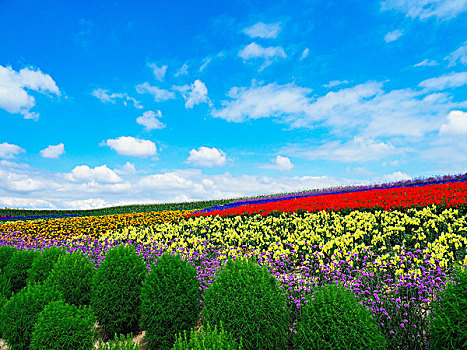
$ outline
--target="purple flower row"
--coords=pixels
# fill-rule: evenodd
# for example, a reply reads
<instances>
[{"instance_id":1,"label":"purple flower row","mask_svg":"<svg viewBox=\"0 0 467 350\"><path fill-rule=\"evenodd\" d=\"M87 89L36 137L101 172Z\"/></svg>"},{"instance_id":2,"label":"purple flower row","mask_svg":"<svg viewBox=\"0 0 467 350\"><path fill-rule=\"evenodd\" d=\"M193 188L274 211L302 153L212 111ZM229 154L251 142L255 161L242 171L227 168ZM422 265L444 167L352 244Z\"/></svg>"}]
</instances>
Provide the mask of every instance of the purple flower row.
<instances>
[{"instance_id":1,"label":"purple flower row","mask_svg":"<svg viewBox=\"0 0 467 350\"><path fill-rule=\"evenodd\" d=\"M0 217L0 220L25 220L29 219L46 218L54 218L67 217L71 217L80 216L76 214L67 214L65 215L50 215L34 216L16 217L6 216L8 217Z\"/></svg>"}]
</instances>

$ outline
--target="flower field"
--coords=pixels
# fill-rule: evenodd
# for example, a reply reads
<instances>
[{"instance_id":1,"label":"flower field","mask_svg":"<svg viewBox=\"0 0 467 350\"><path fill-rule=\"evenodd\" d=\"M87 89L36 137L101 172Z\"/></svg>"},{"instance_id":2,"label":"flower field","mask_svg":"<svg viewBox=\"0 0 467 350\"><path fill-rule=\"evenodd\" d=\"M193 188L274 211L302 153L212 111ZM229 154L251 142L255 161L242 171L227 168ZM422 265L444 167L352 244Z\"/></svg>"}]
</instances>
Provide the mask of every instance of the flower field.
<instances>
[{"instance_id":1,"label":"flower field","mask_svg":"<svg viewBox=\"0 0 467 350\"><path fill-rule=\"evenodd\" d=\"M97 269L110 248L123 243L133 244L150 271L152 262L165 252L178 252L196 267L201 291L209 288L219 270L228 258L254 257L276 277L292 311L291 333L295 332L306 296L319 286L337 282L349 287L356 295L360 303L370 309L387 341L389 349L424 349L429 345L430 313L439 293L451 282L455 264L467 267L467 181L460 181L414 187L403 187L311 196L252 204L244 203L240 206L223 210L201 211L169 211L86 217L75 217L28 221L15 221L0 223L0 244L26 249L41 250L52 245L65 247L67 251L80 251L91 259Z\"/></svg>"}]
</instances>

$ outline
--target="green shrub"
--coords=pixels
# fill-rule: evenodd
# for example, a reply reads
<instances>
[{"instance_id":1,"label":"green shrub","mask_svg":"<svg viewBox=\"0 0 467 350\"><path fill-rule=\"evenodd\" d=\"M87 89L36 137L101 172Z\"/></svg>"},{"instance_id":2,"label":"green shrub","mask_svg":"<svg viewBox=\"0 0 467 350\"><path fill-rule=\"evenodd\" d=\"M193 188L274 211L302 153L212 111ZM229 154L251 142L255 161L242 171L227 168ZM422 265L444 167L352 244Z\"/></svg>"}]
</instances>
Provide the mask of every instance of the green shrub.
<instances>
[{"instance_id":1,"label":"green shrub","mask_svg":"<svg viewBox=\"0 0 467 350\"><path fill-rule=\"evenodd\" d=\"M145 331L145 338L150 349L169 349L173 346L176 335L184 330L188 330L196 325L199 318L200 306L199 300L201 296L195 267L191 266L178 255L165 254L160 256L156 264L151 267L151 271L144 282L141 297L141 324Z\"/></svg>"},{"instance_id":2,"label":"green shrub","mask_svg":"<svg viewBox=\"0 0 467 350\"><path fill-rule=\"evenodd\" d=\"M467 270L465 269L458 269L454 280L455 284L449 284L439 295L439 301L437 306L433 311L432 316L430 345L432 349L467 349Z\"/></svg>"},{"instance_id":3,"label":"green shrub","mask_svg":"<svg viewBox=\"0 0 467 350\"><path fill-rule=\"evenodd\" d=\"M147 274L147 269L144 262L137 254L135 248L131 245L120 245L109 250L106 255L104 260L98 268L94 276L91 297L91 304L96 314L99 324L102 328L107 339L111 337L115 334L127 334L131 332L137 333L139 326L141 298L141 287L144 279Z\"/></svg>"},{"instance_id":4,"label":"green shrub","mask_svg":"<svg viewBox=\"0 0 467 350\"><path fill-rule=\"evenodd\" d=\"M97 350L140 350L142 345L138 342L133 342L133 333L130 333L126 338L122 335L119 336L115 334L114 339L115 337L115 341L109 341L109 342L105 344L99 339L98 346Z\"/></svg>"},{"instance_id":5,"label":"green shrub","mask_svg":"<svg viewBox=\"0 0 467 350\"><path fill-rule=\"evenodd\" d=\"M31 347L32 350L60 350L64 349L83 350L89 350L93 348L94 341L97 337L97 331L94 325L96 321L95 317L90 309L86 307L78 307L67 304L62 300L49 303L40 313L36 322L32 336Z\"/></svg>"},{"instance_id":6,"label":"green shrub","mask_svg":"<svg viewBox=\"0 0 467 350\"><path fill-rule=\"evenodd\" d=\"M11 298L3 307L0 313L0 318L2 321L2 332L3 340L5 340L11 350L17 350L30 349L30 345L35 324L40 313L50 302L60 300L61 296L60 292L53 288L40 284L35 283L28 285L19 292L11 297Z\"/></svg>"},{"instance_id":7,"label":"green shrub","mask_svg":"<svg viewBox=\"0 0 467 350\"><path fill-rule=\"evenodd\" d=\"M9 280L3 273L1 274L0 275L0 311L2 308L10 298L12 293L11 294L11 289ZM0 339L2 336L2 319L0 319Z\"/></svg>"},{"instance_id":8,"label":"green shrub","mask_svg":"<svg viewBox=\"0 0 467 350\"><path fill-rule=\"evenodd\" d=\"M28 271L31 267L35 258L38 254L33 250L17 250L12 254L11 258L5 268L4 271L5 274L10 281L11 289L13 293L16 293L26 286L27 282L28 275Z\"/></svg>"},{"instance_id":9,"label":"green shrub","mask_svg":"<svg viewBox=\"0 0 467 350\"><path fill-rule=\"evenodd\" d=\"M286 349L288 345L288 334L291 321L290 311L287 306L285 297L278 288L276 279L270 274L266 266L259 266L256 261L240 260L234 261L229 259L225 267L217 273L214 281L205 292L204 299L205 306L203 312L203 320L217 326L221 320L224 325L224 329L233 335L236 339L243 338L243 348L248 349Z\"/></svg>"},{"instance_id":10,"label":"green shrub","mask_svg":"<svg viewBox=\"0 0 467 350\"><path fill-rule=\"evenodd\" d=\"M371 314L371 311L366 309L364 305L359 304L353 292L342 287L331 284L319 288L314 294L310 294L306 297L307 303L303 306L301 319L298 324L298 329L294 341L296 350L323 349L386 349L386 341Z\"/></svg>"},{"instance_id":11,"label":"green shrub","mask_svg":"<svg viewBox=\"0 0 467 350\"><path fill-rule=\"evenodd\" d=\"M52 270L54 265L60 256L66 254L64 250L58 247L52 246L46 248L42 251L38 251L38 254L34 260L31 267L28 272L28 282L44 282Z\"/></svg>"},{"instance_id":12,"label":"green shrub","mask_svg":"<svg viewBox=\"0 0 467 350\"><path fill-rule=\"evenodd\" d=\"M94 264L90 260L79 251L75 251L70 253L64 254L59 257L52 270L44 283L56 287L62 294L65 302L76 306L89 305L90 303L92 283L95 272Z\"/></svg>"},{"instance_id":13,"label":"green shrub","mask_svg":"<svg viewBox=\"0 0 467 350\"><path fill-rule=\"evenodd\" d=\"M219 333L215 325L213 330L208 322L206 330L201 325L199 332L195 332L194 329L191 329L190 337L188 341L185 330L183 338L180 332L172 349L173 350L242 350L242 341L241 337L239 345L236 340L229 333L225 332L221 324Z\"/></svg>"},{"instance_id":14,"label":"green shrub","mask_svg":"<svg viewBox=\"0 0 467 350\"><path fill-rule=\"evenodd\" d=\"M0 246L0 273L4 271L5 268L9 262L14 252L15 252L19 249L14 248L16 247L4 246Z\"/></svg>"}]
</instances>

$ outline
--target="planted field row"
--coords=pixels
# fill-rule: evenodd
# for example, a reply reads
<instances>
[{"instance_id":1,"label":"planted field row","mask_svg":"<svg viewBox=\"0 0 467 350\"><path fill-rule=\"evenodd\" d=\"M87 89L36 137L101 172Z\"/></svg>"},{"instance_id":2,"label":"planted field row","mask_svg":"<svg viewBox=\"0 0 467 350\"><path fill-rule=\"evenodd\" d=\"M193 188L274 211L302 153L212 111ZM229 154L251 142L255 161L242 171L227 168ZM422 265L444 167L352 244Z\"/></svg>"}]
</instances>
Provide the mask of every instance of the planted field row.
<instances>
[{"instance_id":1,"label":"planted field row","mask_svg":"<svg viewBox=\"0 0 467 350\"><path fill-rule=\"evenodd\" d=\"M244 204L233 207L220 209L209 211L199 211L188 215L191 216L213 216L218 215L222 216L239 215L246 213L253 214L257 213L265 216L274 211L285 212L307 211L314 212L325 210L357 210L363 208L380 208L386 210L401 208L408 208L417 206L438 205L443 205L447 207L462 205L467 203L467 181L460 181L414 187L400 187L363 191L349 192L334 194L328 194L312 195L304 197L288 199L272 199L266 203Z\"/></svg>"}]
</instances>

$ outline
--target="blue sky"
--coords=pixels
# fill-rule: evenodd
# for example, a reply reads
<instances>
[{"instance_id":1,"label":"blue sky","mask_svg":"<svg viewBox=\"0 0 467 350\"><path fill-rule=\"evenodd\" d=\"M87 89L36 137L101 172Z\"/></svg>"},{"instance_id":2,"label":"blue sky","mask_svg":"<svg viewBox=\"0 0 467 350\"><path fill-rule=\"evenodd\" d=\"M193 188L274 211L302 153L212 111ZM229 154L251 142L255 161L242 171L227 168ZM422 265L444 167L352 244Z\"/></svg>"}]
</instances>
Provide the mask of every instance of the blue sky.
<instances>
[{"instance_id":1,"label":"blue sky","mask_svg":"<svg viewBox=\"0 0 467 350\"><path fill-rule=\"evenodd\" d=\"M436 175L464 173L467 169L467 0L301 1L97 1L22 1L4 0L0 2L0 207L41 208L90 208L137 203L152 203L224 198L353 184L394 181Z\"/></svg>"}]
</instances>

